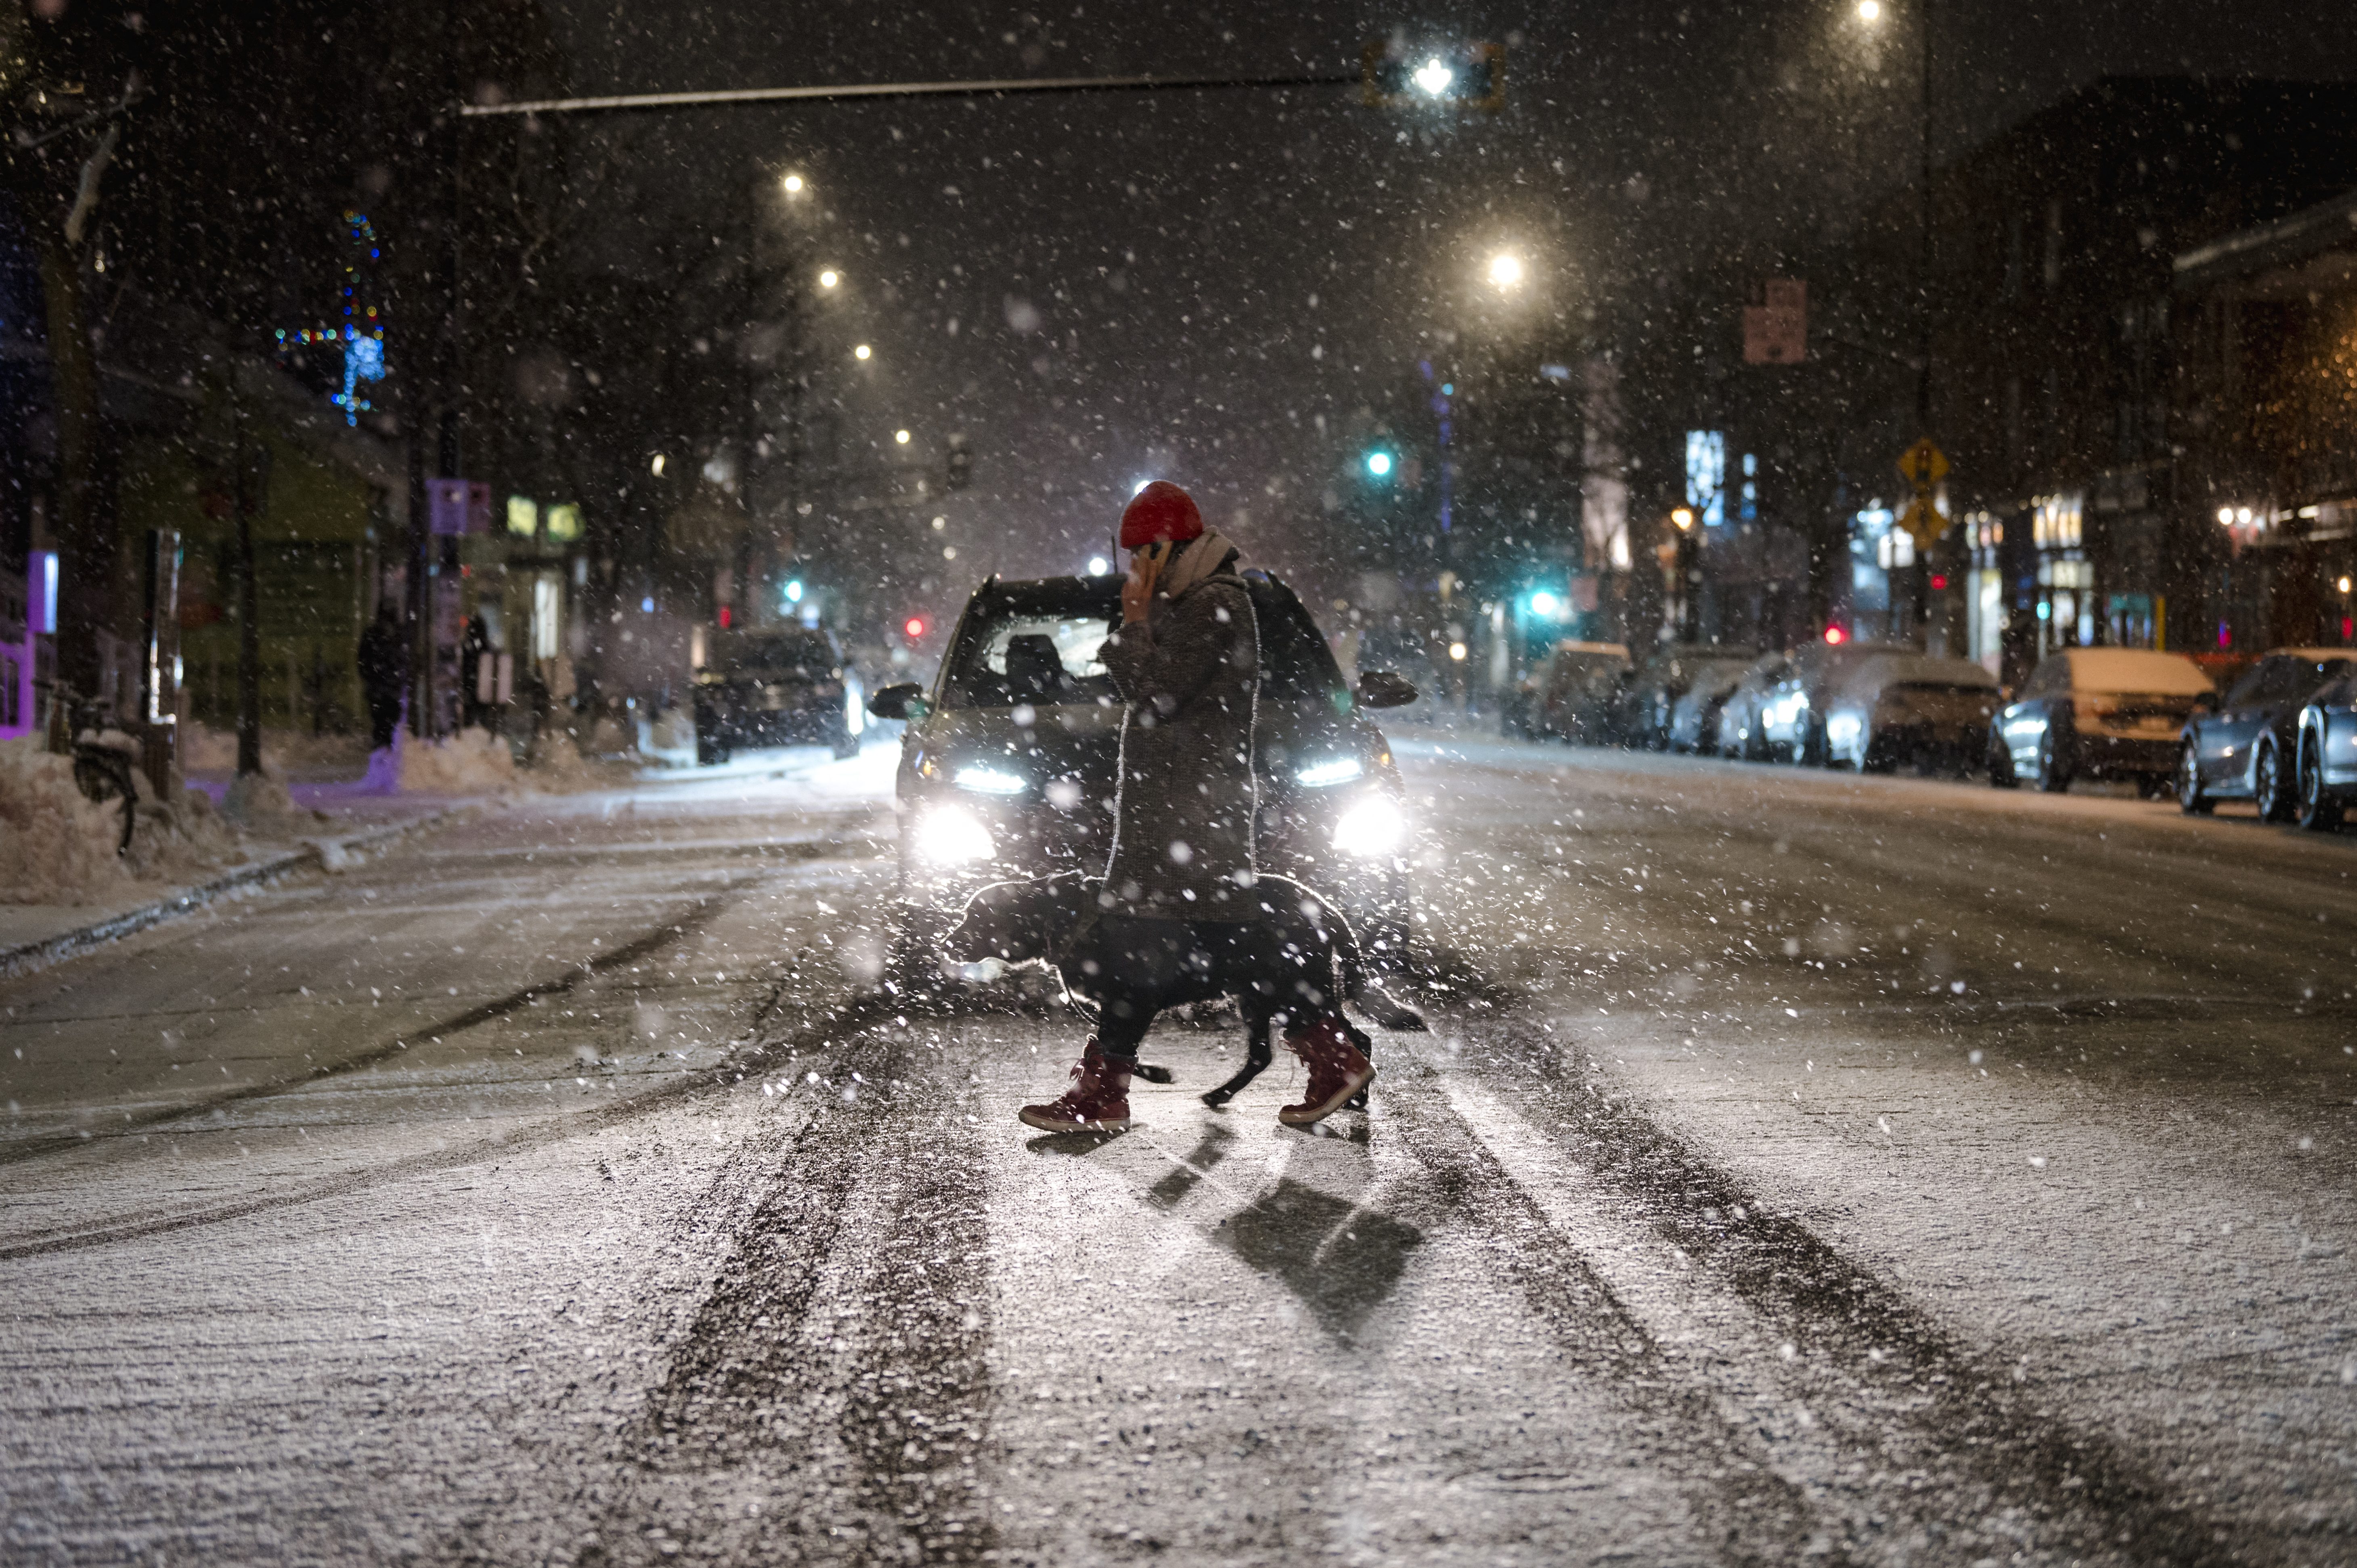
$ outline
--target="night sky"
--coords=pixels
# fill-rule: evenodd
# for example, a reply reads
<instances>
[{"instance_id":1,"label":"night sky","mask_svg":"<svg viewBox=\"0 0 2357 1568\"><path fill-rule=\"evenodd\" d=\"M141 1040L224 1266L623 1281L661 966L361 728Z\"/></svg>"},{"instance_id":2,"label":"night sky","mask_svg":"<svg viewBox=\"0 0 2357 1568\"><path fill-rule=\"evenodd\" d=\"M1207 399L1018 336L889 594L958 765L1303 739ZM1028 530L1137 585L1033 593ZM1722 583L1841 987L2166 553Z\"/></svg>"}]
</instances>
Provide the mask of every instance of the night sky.
<instances>
[{"instance_id":1,"label":"night sky","mask_svg":"<svg viewBox=\"0 0 2357 1568\"><path fill-rule=\"evenodd\" d=\"M818 328L823 393L844 400L845 437L881 444L905 425L920 451L965 432L977 451L976 486L953 502L944 603L988 569L1020 574L1075 569L1136 480L1156 474L1186 483L1255 558L1316 578L1318 494L1334 478L1335 446L1318 431L1415 372L1492 342L1537 357L1575 348L1589 311L1636 279L1693 268L1729 247L1801 246L1835 235L1912 169L1919 108L1914 4L1887 0L1878 30L1840 4L1565 5L1372 16L1282 4L1225 9L1089 3L1052 11L992 6L782 6L730 0L690 5L558 4L552 8L580 92L1021 75L1290 73L1355 70L1360 40L1394 27L1509 42L1509 108L1496 116L1371 111L1348 89L720 109L599 124L576 177L603 169L597 265L642 270L661 232L733 232L787 168L807 176L816 203L801 209L813 261L845 273ZM1943 156L2104 73L2357 76L2357 36L2340 4L2193 0L2050 5L1942 0L1933 22L1935 145ZM1510 301L1483 284L1481 262L1501 247L1520 252L1531 277Z\"/></svg>"}]
</instances>

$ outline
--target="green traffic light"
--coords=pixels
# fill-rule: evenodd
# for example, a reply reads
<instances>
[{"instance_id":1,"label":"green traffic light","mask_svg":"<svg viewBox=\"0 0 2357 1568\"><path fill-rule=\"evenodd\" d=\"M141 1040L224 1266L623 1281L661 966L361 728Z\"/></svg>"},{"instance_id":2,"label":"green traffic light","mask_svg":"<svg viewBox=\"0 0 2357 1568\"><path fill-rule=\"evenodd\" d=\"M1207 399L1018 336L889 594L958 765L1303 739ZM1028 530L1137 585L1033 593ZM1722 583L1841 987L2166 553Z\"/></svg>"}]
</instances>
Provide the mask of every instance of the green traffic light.
<instances>
[{"instance_id":1,"label":"green traffic light","mask_svg":"<svg viewBox=\"0 0 2357 1568\"><path fill-rule=\"evenodd\" d=\"M1369 455L1366 459L1366 467L1370 474L1379 478L1389 476L1394 465L1394 459L1388 453L1378 451Z\"/></svg>"}]
</instances>

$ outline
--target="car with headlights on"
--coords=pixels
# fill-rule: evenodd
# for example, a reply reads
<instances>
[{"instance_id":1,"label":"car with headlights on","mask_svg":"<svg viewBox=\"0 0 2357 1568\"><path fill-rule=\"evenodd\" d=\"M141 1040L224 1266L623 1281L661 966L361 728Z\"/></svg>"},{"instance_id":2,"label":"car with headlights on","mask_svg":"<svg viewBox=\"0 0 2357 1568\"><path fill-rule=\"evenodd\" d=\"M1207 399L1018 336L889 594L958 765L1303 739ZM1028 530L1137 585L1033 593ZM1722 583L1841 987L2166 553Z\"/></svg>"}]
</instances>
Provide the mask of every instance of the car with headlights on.
<instances>
[{"instance_id":1,"label":"car with headlights on","mask_svg":"<svg viewBox=\"0 0 2357 1568\"><path fill-rule=\"evenodd\" d=\"M829 746L839 758L856 754L864 724L858 683L831 636L823 629L798 628L774 631L719 633L707 661L694 671L693 700L697 763L706 766L726 762L736 747L815 743Z\"/></svg>"},{"instance_id":2,"label":"car with headlights on","mask_svg":"<svg viewBox=\"0 0 2357 1568\"><path fill-rule=\"evenodd\" d=\"M1908 645L1889 643L1812 641L1794 650L1778 673L1760 679L1748 717L1747 755L1822 767L1831 759L1826 722L1828 706L1842 683L1875 659L1920 652Z\"/></svg>"},{"instance_id":3,"label":"car with headlights on","mask_svg":"<svg viewBox=\"0 0 2357 1568\"><path fill-rule=\"evenodd\" d=\"M2289 821L2297 812L2298 764L2300 720L2311 696L2351 669L2357 650L2328 648L2287 648L2270 650L2240 676L2214 706L2194 711L2183 721L2175 777L2179 807L2189 813L2208 813L2221 799L2251 799L2265 821Z\"/></svg>"},{"instance_id":4,"label":"car with headlights on","mask_svg":"<svg viewBox=\"0 0 2357 1568\"><path fill-rule=\"evenodd\" d=\"M1986 746L1990 782L2004 789L2027 780L2044 792L2064 792L2076 778L2133 780L2147 798L2167 793L2172 778L2179 731L2213 691L2208 675L2185 655L2150 650L2078 647L2051 653L2036 667L2015 699L1993 720Z\"/></svg>"},{"instance_id":5,"label":"car with headlights on","mask_svg":"<svg viewBox=\"0 0 2357 1568\"><path fill-rule=\"evenodd\" d=\"M2002 699L1997 681L1986 668L1965 660L1906 651L1873 653L1837 671L1826 685L1821 714L1826 762L1850 765L1861 771L1889 771L1904 765L1957 773L1977 768L1983 757L1986 732Z\"/></svg>"},{"instance_id":6,"label":"car with headlights on","mask_svg":"<svg viewBox=\"0 0 2357 1568\"><path fill-rule=\"evenodd\" d=\"M941 936L973 890L993 881L1074 870L1102 875L1111 845L1124 704L1099 651L1120 620L1119 576L984 582L962 613L931 689L909 682L880 689L868 705L877 717L907 721L895 788L899 822L899 931L890 962L897 977L920 983L935 971ZM1404 788L1388 744L1367 713L1415 702L1416 688L1393 673L1372 670L1349 684L1306 607L1279 579L1254 569L1243 574L1256 621L1262 669L1253 748L1262 788L1256 840L1261 871L1295 878L1345 910L1372 966L1396 968L1407 957L1409 842Z\"/></svg>"}]
</instances>

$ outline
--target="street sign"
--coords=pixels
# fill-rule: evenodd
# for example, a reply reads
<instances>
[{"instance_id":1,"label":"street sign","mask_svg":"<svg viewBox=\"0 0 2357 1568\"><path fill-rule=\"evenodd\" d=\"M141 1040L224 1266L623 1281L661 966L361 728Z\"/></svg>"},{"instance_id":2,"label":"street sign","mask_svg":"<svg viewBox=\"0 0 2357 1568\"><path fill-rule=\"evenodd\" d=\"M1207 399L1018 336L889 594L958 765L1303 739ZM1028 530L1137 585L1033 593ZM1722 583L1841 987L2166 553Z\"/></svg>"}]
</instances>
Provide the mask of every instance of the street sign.
<instances>
[{"instance_id":1,"label":"street sign","mask_svg":"<svg viewBox=\"0 0 2357 1568\"><path fill-rule=\"evenodd\" d=\"M1797 364L1806 358L1806 285L1800 280L1771 280L1765 285L1765 306L1748 306L1743 310L1744 361L1750 364Z\"/></svg>"},{"instance_id":2,"label":"street sign","mask_svg":"<svg viewBox=\"0 0 2357 1568\"><path fill-rule=\"evenodd\" d=\"M1898 462L1898 468L1920 494L1928 491L1950 472L1950 465L1944 454L1927 437L1920 439L1903 453Z\"/></svg>"},{"instance_id":3,"label":"street sign","mask_svg":"<svg viewBox=\"0 0 2357 1568\"><path fill-rule=\"evenodd\" d=\"M488 482L452 478L437 478L428 481L430 532L436 535L459 536L490 533L491 516L490 488Z\"/></svg>"},{"instance_id":4,"label":"street sign","mask_svg":"<svg viewBox=\"0 0 2357 1568\"><path fill-rule=\"evenodd\" d=\"M1912 536L1920 548L1928 549L1949 527L1950 520L1939 510L1926 493L1919 493L1894 525Z\"/></svg>"}]
</instances>

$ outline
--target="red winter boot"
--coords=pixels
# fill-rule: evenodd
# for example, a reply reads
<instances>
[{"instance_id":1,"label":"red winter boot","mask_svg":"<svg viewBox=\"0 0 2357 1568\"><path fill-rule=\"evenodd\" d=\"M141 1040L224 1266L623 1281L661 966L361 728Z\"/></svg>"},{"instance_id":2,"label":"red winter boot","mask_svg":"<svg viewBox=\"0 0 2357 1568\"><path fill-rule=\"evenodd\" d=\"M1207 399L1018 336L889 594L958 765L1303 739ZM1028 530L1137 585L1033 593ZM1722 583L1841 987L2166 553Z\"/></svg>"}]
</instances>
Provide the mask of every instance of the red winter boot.
<instances>
[{"instance_id":1,"label":"red winter boot","mask_svg":"<svg viewBox=\"0 0 2357 1568\"><path fill-rule=\"evenodd\" d=\"M1316 1123L1342 1107L1375 1076L1375 1069L1351 1040L1342 1019L1330 1014L1320 1018L1308 1031L1286 1037L1286 1047L1308 1067L1309 1079L1305 1102L1282 1108L1278 1120L1286 1125L1305 1126Z\"/></svg>"},{"instance_id":2,"label":"red winter boot","mask_svg":"<svg viewBox=\"0 0 2357 1568\"><path fill-rule=\"evenodd\" d=\"M1104 1057L1092 1037L1079 1063L1071 1069L1072 1086L1054 1102L1025 1106L1018 1112L1019 1120L1028 1126L1050 1133L1106 1133L1125 1131L1131 1122L1126 1093L1131 1079L1130 1064Z\"/></svg>"}]
</instances>

